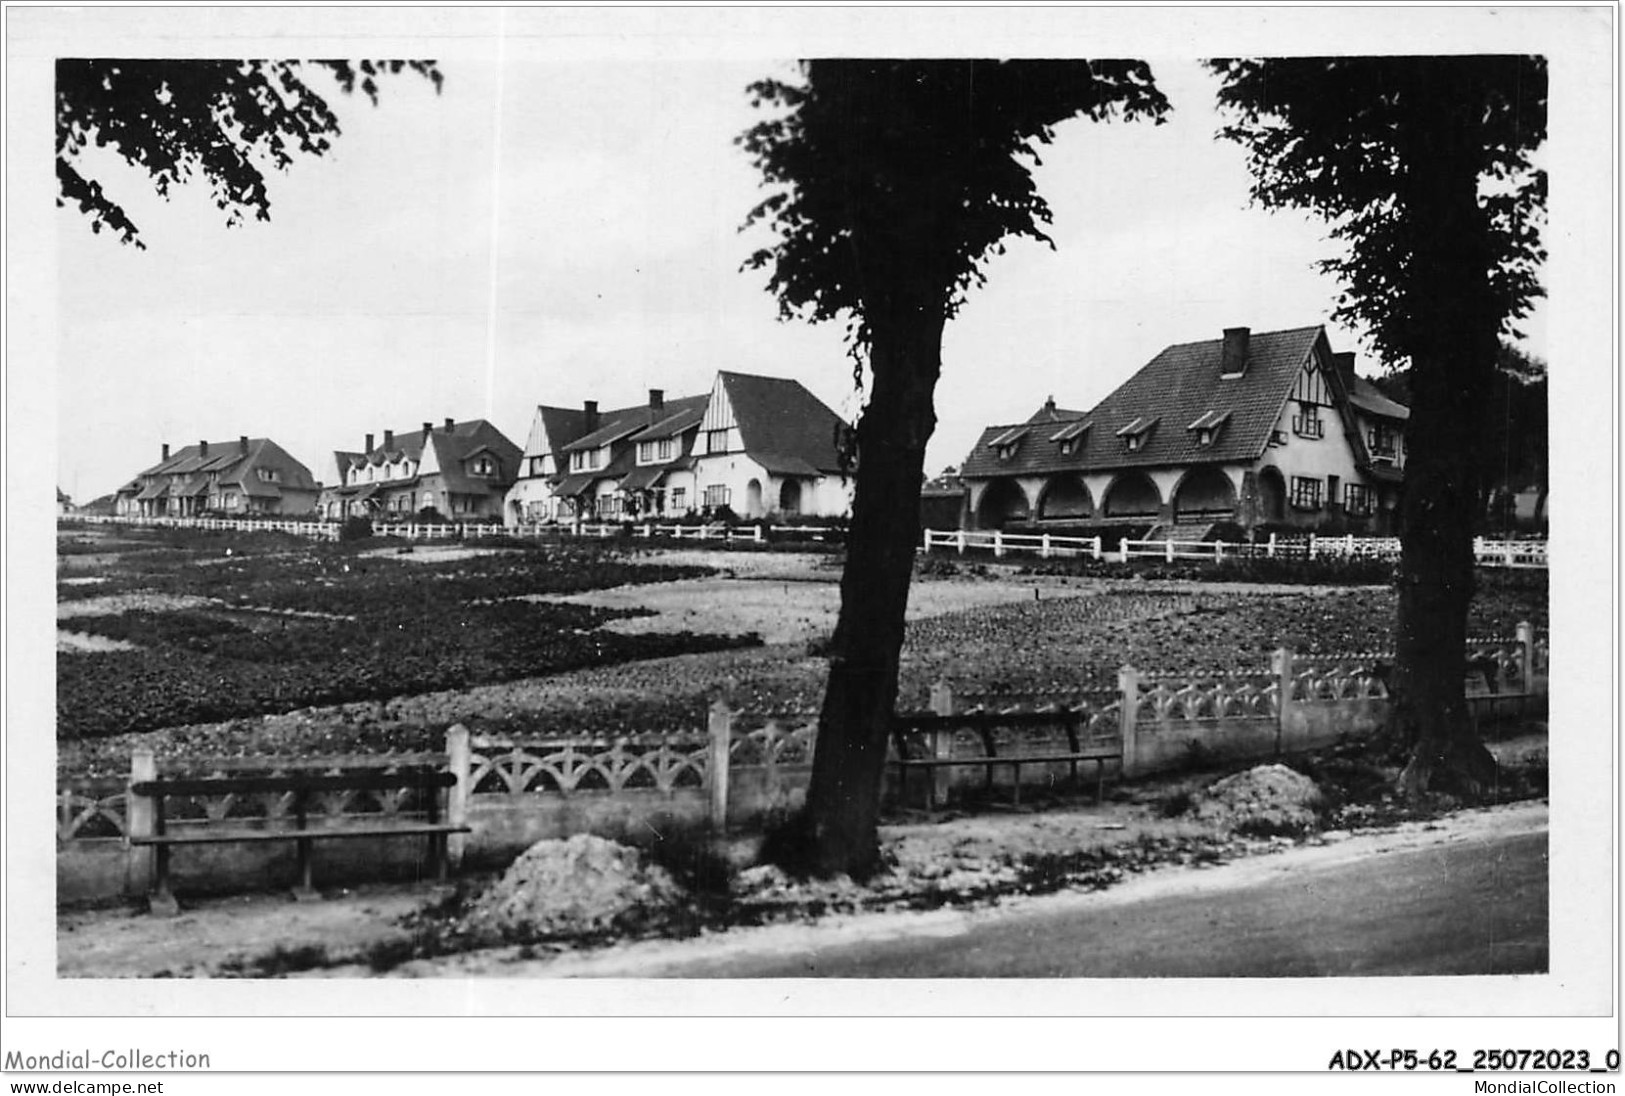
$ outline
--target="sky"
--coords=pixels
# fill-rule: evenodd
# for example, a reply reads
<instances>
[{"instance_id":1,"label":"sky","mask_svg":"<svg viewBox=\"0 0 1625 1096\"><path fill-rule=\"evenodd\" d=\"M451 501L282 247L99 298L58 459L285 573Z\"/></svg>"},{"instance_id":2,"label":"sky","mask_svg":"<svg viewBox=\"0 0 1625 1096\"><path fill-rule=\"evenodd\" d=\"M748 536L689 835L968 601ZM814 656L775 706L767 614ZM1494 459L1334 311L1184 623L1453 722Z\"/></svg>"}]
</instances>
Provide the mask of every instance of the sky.
<instances>
[{"instance_id":1,"label":"sky","mask_svg":"<svg viewBox=\"0 0 1625 1096\"><path fill-rule=\"evenodd\" d=\"M762 274L740 266L765 235L738 230L762 189L735 137L756 120L745 87L757 77L791 72L785 60L684 55L607 57L528 51L496 34L441 61L443 92L411 74L386 81L379 105L333 93L343 132L325 158L305 158L270 178L271 221L228 228L200 185L160 201L143 176L106 152L90 166L141 228L146 251L122 245L72 209L56 209L59 485L81 502L110 491L158 459L161 446L268 435L330 482L332 450L359 448L365 434L483 416L522 446L536 405L639 404L653 386L673 396L705 393L719 368L793 377L848 417L859 410L839 325L781 321ZM1242 149L1216 139L1215 81L1192 56L1147 56L1174 109L1168 124L1064 122L1035 175L1054 212L1054 249L1022 240L987 265L988 278L946 332L936 434L928 451L928 472L960 462L984 425L1023 420L1051 394L1064 407L1088 408L1167 344L1217 337L1227 325L1264 331L1326 322L1335 349L1358 349L1363 373L1379 367L1351 332L1329 325L1338 287L1313 266L1337 249L1308 215L1251 208ZM1530 328L1532 351L1542 354L1543 311Z\"/></svg>"}]
</instances>

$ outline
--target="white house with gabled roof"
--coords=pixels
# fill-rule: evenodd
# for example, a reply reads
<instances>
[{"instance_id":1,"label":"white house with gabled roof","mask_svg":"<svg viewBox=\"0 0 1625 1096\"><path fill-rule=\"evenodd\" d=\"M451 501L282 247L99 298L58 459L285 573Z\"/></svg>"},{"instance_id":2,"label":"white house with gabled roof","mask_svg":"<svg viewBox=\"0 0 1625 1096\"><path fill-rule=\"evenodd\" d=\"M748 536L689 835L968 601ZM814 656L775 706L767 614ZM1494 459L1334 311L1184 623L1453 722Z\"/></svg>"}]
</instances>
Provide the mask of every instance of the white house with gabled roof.
<instances>
[{"instance_id":1,"label":"white house with gabled roof","mask_svg":"<svg viewBox=\"0 0 1625 1096\"><path fill-rule=\"evenodd\" d=\"M851 481L841 468L839 449L844 421L795 380L724 371L718 374L708 394L671 400L654 388L647 403L601 413L595 400L578 410L539 405L521 462L522 476L508 494L505 515L508 522L592 520L665 520L730 512L740 518L845 517L851 510Z\"/></svg>"},{"instance_id":2,"label":"white house with gabled roof","mask_svg":"<svg viewBox=\"0 0 1625 1096\"><path fill-rule=\"evenodd\" d=\"M968 519L977 527L1032 526L1133 526L1195 540L1219 523L1258 527L1391 532L1404 464L1403 428L1409 412L1355 374L1353 353L1333 353L1322 326L1254 334L1248 328L1227 328L1220 339L1170 346L1089 411L1064 411L1051 400L1026 422L987 427L960 472L967 486Z\"/></svg>"}]
</instances>

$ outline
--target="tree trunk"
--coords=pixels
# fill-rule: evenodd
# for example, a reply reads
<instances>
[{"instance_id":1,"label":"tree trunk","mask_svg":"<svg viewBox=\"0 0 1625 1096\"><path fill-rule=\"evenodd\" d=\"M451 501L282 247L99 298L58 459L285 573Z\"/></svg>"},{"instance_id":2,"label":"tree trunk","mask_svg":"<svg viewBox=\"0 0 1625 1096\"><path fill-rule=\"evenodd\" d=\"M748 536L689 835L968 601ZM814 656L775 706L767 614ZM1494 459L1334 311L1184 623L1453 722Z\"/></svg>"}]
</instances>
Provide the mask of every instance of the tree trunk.
<instances>
[{"instance_id":1,"label":"tree trunk","mask_svg":"<svg viewBox=\"0 0 1625 1096\"><path fill-rule=\"evenodd\" d=\"M1409 209L1416 234L1408 312L1412 317L1412 405L1407 430L1408 455L1400 516L1402 553L1391 727L1412 750L1399 787L1409 797L1431 790L1480 796L1494 786L1497 765L1480 740L1465 698L1467 618L1474 587L1473 535L1483 501L1480 422L1494 373L1500 321L1490 290L1486 230L1476 197L1477 163L1462 145L1474 137L1468 125L1449 126L1429 143L1432 152L1412 181Z\"/></svg>"},{"instance_id":2,"label":"tree trunk","mask_svg":"<svg viewBox=\"0 0 1625 1096\"><path fill-rule=\"evenodd\" d=\"M877 825L887 749L894 713L906 606L919 531L919 498L926 445L935 427L933 392L939 372L943 320L922 309L898 324L872 324L872 392L858 428L858 465L839 616L832 646L827 687L818 727L811 780L804 809L788 826L771 836L763 856L798 874L868 876L878 867Z\"/></svg>"}]
</instances>

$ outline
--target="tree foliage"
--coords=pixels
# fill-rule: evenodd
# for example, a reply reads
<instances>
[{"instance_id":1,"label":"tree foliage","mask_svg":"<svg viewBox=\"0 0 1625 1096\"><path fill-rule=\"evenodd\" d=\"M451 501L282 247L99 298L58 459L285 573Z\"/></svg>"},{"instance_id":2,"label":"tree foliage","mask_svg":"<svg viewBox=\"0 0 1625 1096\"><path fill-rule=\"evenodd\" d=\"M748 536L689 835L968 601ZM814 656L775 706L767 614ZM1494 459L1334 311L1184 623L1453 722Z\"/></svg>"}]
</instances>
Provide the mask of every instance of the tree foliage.
<instances>
[{"instance_id":1,"label":"tree foliage","mask_svg":"<svg viewBox=\"0 0 1625 1096\"><path fill-rule=\"evenodd\" d=\"M1347 254L1320 264L1344 286L1336 319L1367 330L1382 359L1392 364L1410 357L1419 326L1408 277L1415 272L1415 241L1435 229L1421 220L1437 211L1430 194L1457 162L1479 182L1479 223L1462 229L1462 258L1488 268L1494 310L1501 318L1501 333L1517 337L1517 324L1542 292L1537 273L1546 255L1540 240L1548 179L1531 158L1546 136L1547 73L1544 58L1523 56L1386 57L1222 59L1208 63L1224 80L1218 101L1237 118L1221 134L1245 147L1254 179L1253 198L1266 207L1305 208L1328 219L1332 237L1349 245Z\"/></svg>"},{"instance_id":2,"label":"tree foliage","mask_svg":"<svg viewBox=\"0 0 1625 1096\"><path fill-rule=\"evenodd\" d=\"M1501 335L1512 334L1538 294L1546 178L1533 159L1546 134L1547 74L1543 58L1518 56L1384 57L1217 60L1209 64L1223 79L1219 102L1237 118L1222 133L1245 147L1254 177L1253 198L1266 206L1304 208L1325 217L1346 253L1321 263L1344 287L1336 318L1364 329L1388 367L1408 366L1411 408L1399 519L1402 548L1390 726L1412 751L1400 785L1410 795L1442 785L1476 795L1494 786L1497 766L1480 741L1465 693L1466 621L1474 586L1473 533L1484 512L1487 405L1494 395Z\"/></svg>"},{"instance_id":3,"label":"tree foliage","mask_svg":"<svg viewBox=\"0 0 1625 1096\"><path fill-rule=\"evenodd\" d=\"M749 88L757 105L773 113L740 137L770 192L745 221L772 230L778 242L753 254L746 267L766 270L783 318L845 319L856 380L868 365L872 384L856 433L858 464L841 599L805 808L773 837L763 855L796 872L866 876L878 863L877 823L888 736L892 729L907 596L913 566L925 448L935 427L934 388L940 374L942 332L1009 236L1045 241L1052 212L1031 177L1038 151L1066 118L1161 117L1168 105L1140 61L916 61L818 60L802 63L800 81L762 80Z\"/></svg>"},{"instance_id":4,"label":"tree foliage","mask_svg":"<svg viewBox=\"0 0 1625 1096\"><path fill-rule=\"evenodd\" d=\"M776 112L738 138L772 192L752 210L746 222L771 228L778 242L751 255L746 266L770 271L769 289L779 298L781 316L818 322L846 316L855 356L870 346L876 321L899 308L931 308L952 319L969 289L985 280L984 265L1014 235L1054 245L1043 231L1053 214L1031 177L1040 146L1051 143L1056 125L1072 117L1163 120L1168 104L1143 61L909 61L815 60L802 63L800 83L766 78L749 87L755 106Z\"/></svg>"},{"instance_id":5,"label":"tree foliage","mask_svg":"<svg viewBox=\"0 0 1625 1096\"><path fill-rule=\"evenodd\" d=\"M64 58L56 62L56 164L59 206L76 205L90 220L93 231L110 230L124 242L145 248L137 226L97 179L84 173L82 155L90 146L107 147L149 176L158 194L168 199L172 187L198 178L206 182L228 225L239 225L247 216L269 221L270 201L266 186L266 170L286 170L297 154L323 155L340 133L339 121L323 94L307 78L307 69L329 73L344 95L359 90L377 104L380 78L410 69L441 87L443 77L433 60L372 61L156 60Z\"/></svg>"}]
</instances>

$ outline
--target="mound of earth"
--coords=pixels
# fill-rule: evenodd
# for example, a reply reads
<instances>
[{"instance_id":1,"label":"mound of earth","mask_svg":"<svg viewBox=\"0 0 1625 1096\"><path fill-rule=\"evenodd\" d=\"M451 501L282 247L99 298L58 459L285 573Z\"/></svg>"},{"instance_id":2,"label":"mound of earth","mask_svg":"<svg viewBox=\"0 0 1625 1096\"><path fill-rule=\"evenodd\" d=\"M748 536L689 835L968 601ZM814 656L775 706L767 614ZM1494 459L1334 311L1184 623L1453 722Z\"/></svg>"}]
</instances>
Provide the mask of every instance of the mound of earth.
<instances>
[{"instance_id":1,"label":"mound of earth","mask_svg":"<svg viewBox=\"0 0 1625 1096\"><path fill-rule=\"evenodd\" d=\"M661 866L646 864L640 850L585 833L565 840L546 840L527 848L493 886L474 901L464 926L477 933L489 933L512 939L530 939L590 935L635 927L678 905L685 892Z\"/></svg>"},{"instance_id":2,"label":"mound of earth","mask_svg":"<svg viewBox=\"0 0 1625 1096\"><path fill-rule=\"evenodd\" d=\"M1217 781L1198 794L1195 817L1228 827L1272 833L1301 832L1312 828L1315 820L1314 808L1321 800L1320 790L1311 779L1283 765L1273 764L1259 766Z\"/></svg>"}]
</instances>

